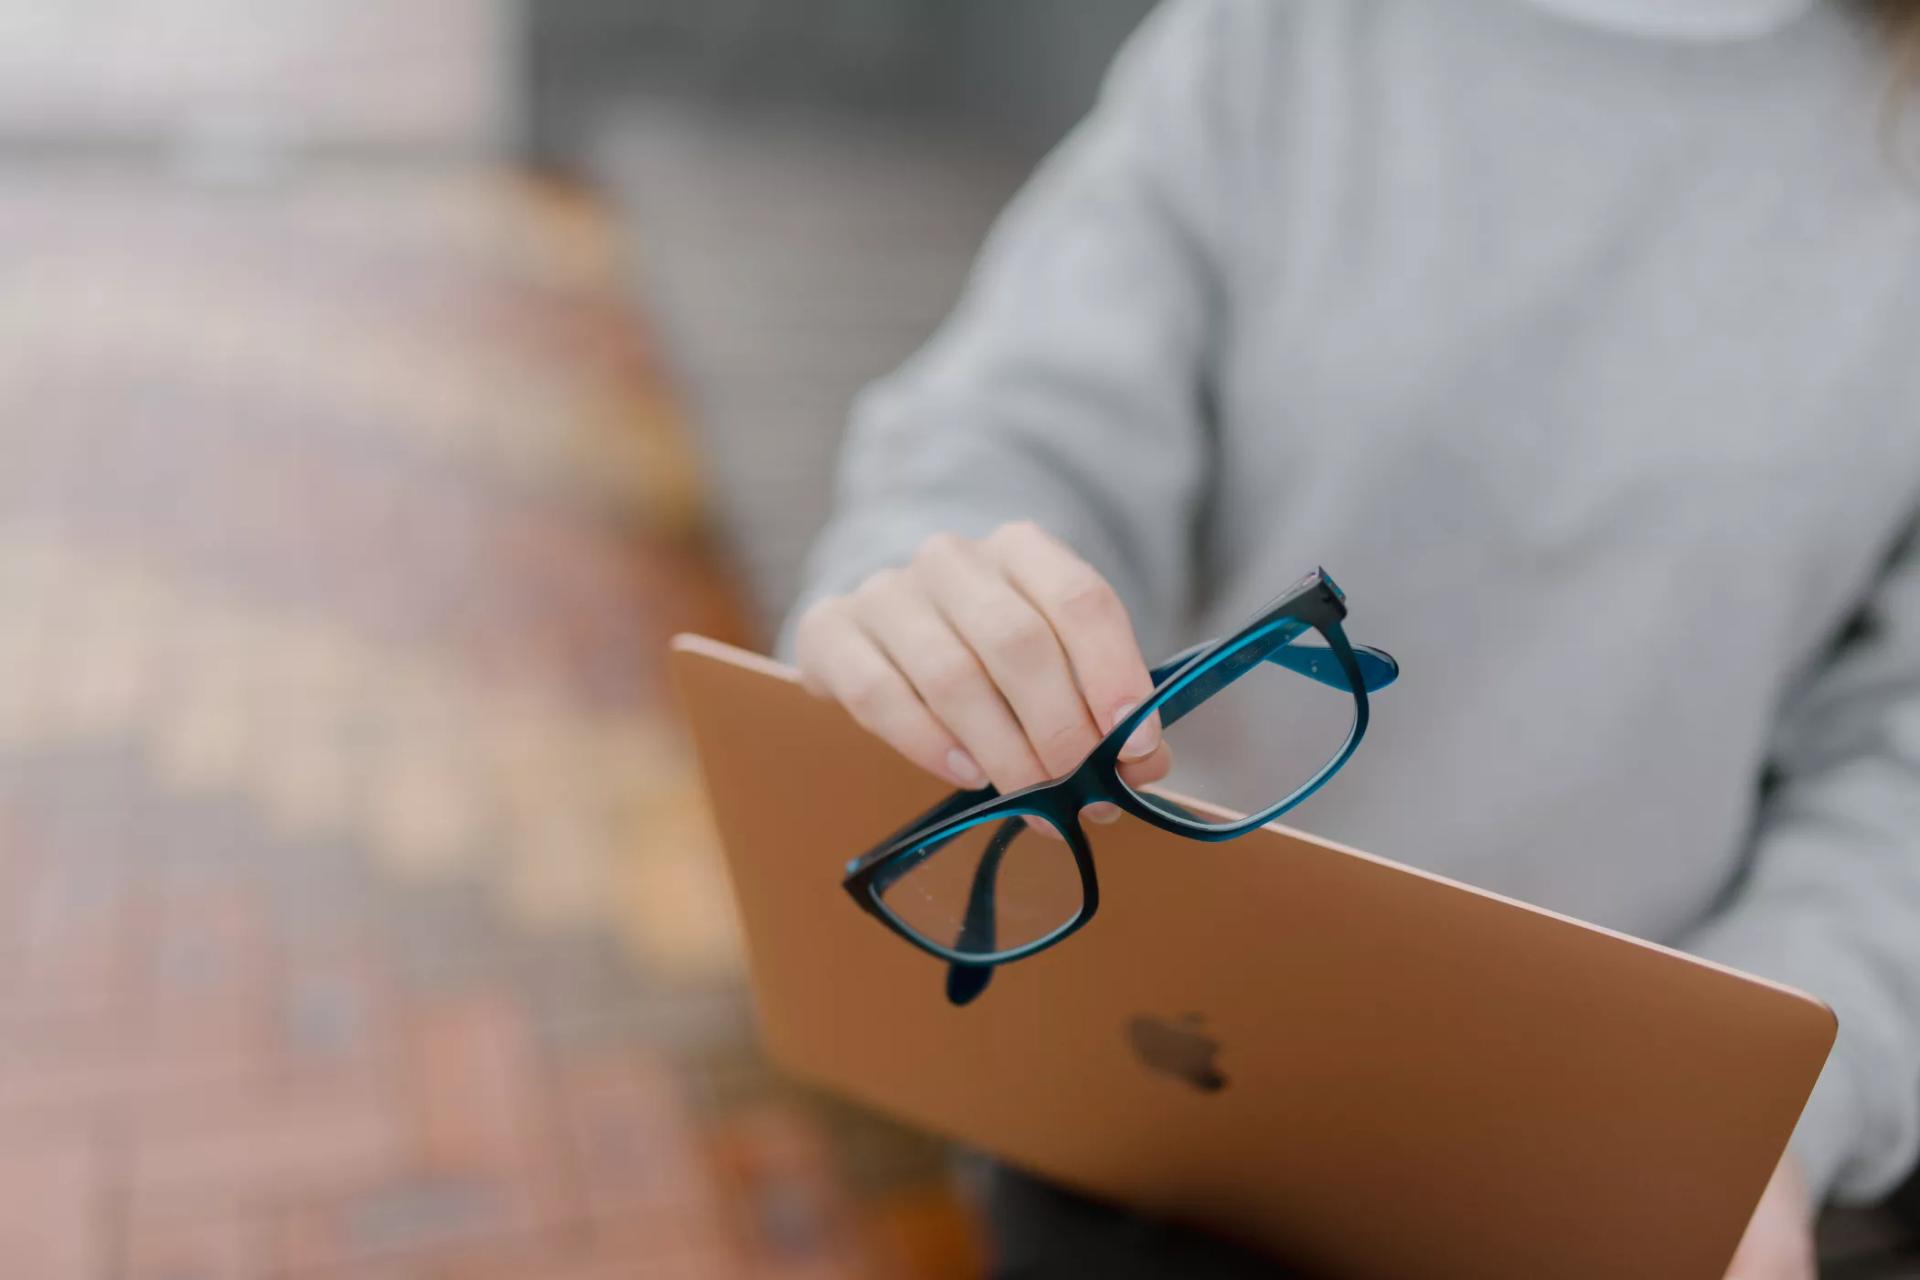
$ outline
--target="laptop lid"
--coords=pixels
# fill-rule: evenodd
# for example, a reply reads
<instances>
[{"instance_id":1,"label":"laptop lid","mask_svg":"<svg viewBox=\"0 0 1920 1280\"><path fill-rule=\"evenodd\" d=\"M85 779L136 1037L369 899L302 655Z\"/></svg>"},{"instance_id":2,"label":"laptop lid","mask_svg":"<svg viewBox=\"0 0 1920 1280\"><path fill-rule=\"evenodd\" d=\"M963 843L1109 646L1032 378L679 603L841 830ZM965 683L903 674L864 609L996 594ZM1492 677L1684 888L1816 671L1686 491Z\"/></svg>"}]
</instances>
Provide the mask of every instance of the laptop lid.
<instances>
[{"instance_id":1,"label":"laptop lid","mask_svg":"<svg viewBox=\"0 0 1920 1280\"><path fill-rule=\"evenodd\" d=\"M701 637L679 636L672 657L716 817L742 922L764 1046L781 1066L818 1085L1082 1191L1245 1239L1329 1277L1719 1280L1834 1040L1833 1014L1806 994L1277 826L1217 845L1186 840L1128 819L1093 831L1102 905L1089 926L1054 948L1004 968L978 1002L958 1008L944 998L945 969L857 908L839 886L845 861L948 793L773 662Z\"/></svg>"}]
</instances>

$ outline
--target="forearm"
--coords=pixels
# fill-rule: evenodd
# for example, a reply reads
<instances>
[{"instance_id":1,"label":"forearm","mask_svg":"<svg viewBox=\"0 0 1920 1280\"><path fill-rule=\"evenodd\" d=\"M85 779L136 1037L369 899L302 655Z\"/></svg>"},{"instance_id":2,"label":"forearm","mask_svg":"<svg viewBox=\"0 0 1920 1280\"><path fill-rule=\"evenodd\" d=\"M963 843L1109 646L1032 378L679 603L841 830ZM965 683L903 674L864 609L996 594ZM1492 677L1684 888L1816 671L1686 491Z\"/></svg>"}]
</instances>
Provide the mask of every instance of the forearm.
<instances>
[{"instance_id":1,"label":"forearm","mask_svg":"<svg viewBox=\"0 0 1920 1280\"><path fill-rule=\"evenodd\" d=\"M1860 638L1836 655L1783 714L1777 761L1783 776L1757 824L1750 872L1727 908L1691 941L1698 953L1803 988L1833 1006L1841 1023L1836 1048L1794 1139L1815 1195L1855 1201L1873 1199L1900 1179L1920 1146L1920 560L1911 541L1893 560L1866 612Z\"/></svg>"}]
</instances>

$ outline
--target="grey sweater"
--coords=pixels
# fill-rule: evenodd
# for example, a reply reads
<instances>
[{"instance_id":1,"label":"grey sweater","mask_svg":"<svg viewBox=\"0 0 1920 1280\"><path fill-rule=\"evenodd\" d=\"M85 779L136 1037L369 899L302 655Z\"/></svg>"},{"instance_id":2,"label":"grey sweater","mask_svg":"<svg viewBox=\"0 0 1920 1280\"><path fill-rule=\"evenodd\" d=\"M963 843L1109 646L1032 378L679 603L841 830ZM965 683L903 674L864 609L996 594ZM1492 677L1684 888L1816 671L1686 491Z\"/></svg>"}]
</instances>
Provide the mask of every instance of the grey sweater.
<instances>
[{"instance_id":1,"label":"grey sweater","mask_svg":"<svg viewBox=\"0 0 1920 1280\"><path fill-rule=\"evenodd\" d=\"M1873 30L1824 5L1758 38L1706 46L1611 32L1503 0L1191 0L1160 9L1117 63L1098 109L1045 164L990 238L967 294L934 342L856 405L836 517L813 556L810 595L846 589L939 530L978 534L1015 517L1047 525L1109 575L1133 611L1150 658L1229 625L1317 563L1348 590L1355 638L1394 651L1405 669L1350 770L1288 820L1377 853L1804 987L1835 1006L1842 1035L1794 1140L1818 1189L1861 1200L1896 1182L1920 1143L1920 554L1907 539L1920 505L1920 194L1902 187L1880 124L1890 72Z\"/></svg>"}]
</instances>

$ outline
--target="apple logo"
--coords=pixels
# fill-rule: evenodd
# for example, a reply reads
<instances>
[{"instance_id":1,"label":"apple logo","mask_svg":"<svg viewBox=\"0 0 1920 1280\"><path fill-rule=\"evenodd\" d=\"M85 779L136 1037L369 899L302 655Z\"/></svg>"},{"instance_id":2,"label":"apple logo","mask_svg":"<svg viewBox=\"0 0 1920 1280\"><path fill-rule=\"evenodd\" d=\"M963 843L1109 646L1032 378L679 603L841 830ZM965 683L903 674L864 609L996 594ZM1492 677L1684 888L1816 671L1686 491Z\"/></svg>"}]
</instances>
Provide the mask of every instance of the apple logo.
<instances>
[{"instance_id":1,"label":"apple logo","mask_svg":"<svg viewBox=\"0 0 1920 1280\"><path fill-rule=\"evenodd\" d=\"M1215 1062L1221 1043L1203 1030L1204 1018L1196 1012L1175 1021L1144 1014L1133 1017L1127 1025L1127 1039L1136 1057L1151 1070L1175 1077L1203 1092L1219 1092L1228 1082Z\"/></svg>"}]
</instances>

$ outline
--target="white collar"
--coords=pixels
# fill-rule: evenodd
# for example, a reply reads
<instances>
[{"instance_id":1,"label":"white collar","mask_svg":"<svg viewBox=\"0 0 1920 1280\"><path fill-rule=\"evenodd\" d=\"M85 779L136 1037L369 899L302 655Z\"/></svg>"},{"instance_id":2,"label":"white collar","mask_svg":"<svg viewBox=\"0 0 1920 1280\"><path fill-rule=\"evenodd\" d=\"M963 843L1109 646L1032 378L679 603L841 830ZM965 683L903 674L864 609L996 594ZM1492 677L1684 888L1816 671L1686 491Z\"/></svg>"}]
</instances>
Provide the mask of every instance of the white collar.
<instances>
[{"instance_id":1,"label":"white collar","mask_svg":"<svg viewBox=\"0 0 1920 1280\"><path fill-rule=\"evenodd\" d=\"M1538 7L1590 25L1642 37L1701 43L1754 39L1772 34L1813 9L1820 0L1529 0Z\"/></svg>"}]
</instances>

